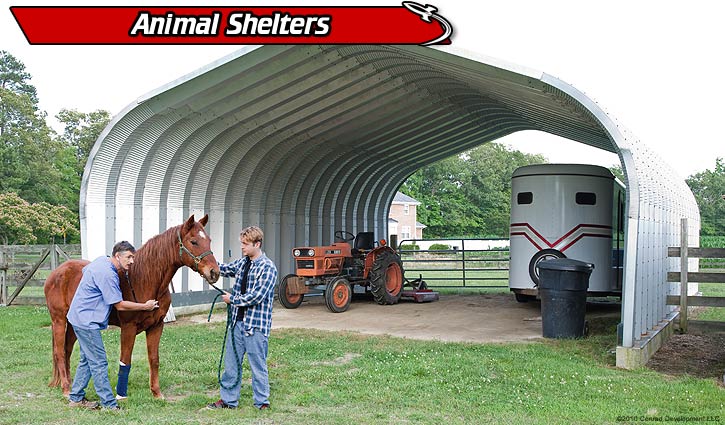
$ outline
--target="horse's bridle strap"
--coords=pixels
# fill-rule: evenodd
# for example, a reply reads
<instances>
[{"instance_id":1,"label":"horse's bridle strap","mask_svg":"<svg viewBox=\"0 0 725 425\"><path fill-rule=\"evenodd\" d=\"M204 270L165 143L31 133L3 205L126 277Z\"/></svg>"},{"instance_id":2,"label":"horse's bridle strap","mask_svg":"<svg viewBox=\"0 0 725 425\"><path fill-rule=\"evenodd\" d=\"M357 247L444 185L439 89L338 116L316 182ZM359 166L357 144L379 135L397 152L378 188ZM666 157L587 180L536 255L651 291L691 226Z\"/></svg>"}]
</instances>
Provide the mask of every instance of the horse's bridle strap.
<instances>
[{"instance_id":1,"label":"horse's bridle strap","mask_svg":"<svg viewBox=\"0 0 725 425\"><path fill-rule=\"evenodd\" d=\"M198 273L198 266L202 259L208 255L212 254L214 253L210 250L203 253L196 257L188 248L186 248L183 244L180 234L180 230L177 229L177 236L179 244L179 255L183 260L183 252L186 252L194 261L194 270Z\"/></svg>"}]
</instances>

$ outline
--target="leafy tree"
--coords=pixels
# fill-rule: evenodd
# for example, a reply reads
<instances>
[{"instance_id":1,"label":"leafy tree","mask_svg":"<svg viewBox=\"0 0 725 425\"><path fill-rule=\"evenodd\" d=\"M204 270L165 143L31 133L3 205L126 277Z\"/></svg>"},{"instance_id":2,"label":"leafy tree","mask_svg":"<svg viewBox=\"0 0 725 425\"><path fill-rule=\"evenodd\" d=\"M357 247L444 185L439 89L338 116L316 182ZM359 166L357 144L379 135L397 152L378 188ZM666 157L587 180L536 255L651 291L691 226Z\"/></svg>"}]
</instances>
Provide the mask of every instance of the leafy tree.
<instances>
[{"instance_id":1,"label":"leafy tree","mask_svg":"<svg viewBox=\"0 0 725 425\"><path fill-rule=\"evenodd\" d=\"M511 176L517 167L521 166L547 162L546 158L540 155L532 155L509 149L504 145L496 143L489 143L478 147L468 152L466 163L470 173L470 180L466 181L462 188L468 201L480 211L485 219L483 230L477 235L492 237L492 236L507 237L509 233L511 192Z\"/></svg>"},{"instance_id":2,"label":"leafy tree","mask_svg":"<svg viewBox=\"0 0 725 425\"><path fill-rule=\"evenodd\" d=\"M5 51L0 51L0 193L14 192L29 202L47 202L53 204L62 204L67 201L72 193L71 189L62 184L66 146L53 139L54 133L46 123L46 114L39 110L36 90L29 82L30 76L21 62Z\"/></svg>"},{"instance_id":3,"label":"leafy tree","mask_svg":"<svg viewBox=\"0 0 725 425\"><path fill-rule=\"evenodd\" d=\"M104 110L98 110L88 113L80 112L76 110L62 109L56 117L60 122L64 124L64 131L61 137L64 142L73 147L75 154L77 175L81 178L91 150L101 133L110 121L111 117L109 112Z\"/></svg>"},{"instance_id":4,"label":"leafy tree","mask_svg":"<svg viewBox=\"0 0 725 425\"><path fill-rule=\"evenodd\" d=\"M39 219L35 224L34 234L38 241L42 241L48 243L56 242L57 239L61 239L65 244L69 239L76 240L79 235L77 224L79 220L77 215L65 206L61 205L52 205L45 202L41 202L32 205Z\"/></svg>"},{"instance_id":5,"label":"leafy tree","mask_svg":"<svg viewBox=\"0 0 725 425\"><path fill-rule=\"evenodd\" d=\"M77 215L64 206L57 206L42 202L32 204L23 199L15 193L0 194L0 240L5 244L45 243L53 243L58 237L65 242L69 238L76 238L79 234L76 225L78 219Z\"/></svg>"},{"instance_id":6,"label":"leafy tree","mask_svg":"<svg viewBox=\"0 0 725 425\"><path fill-rule=\"evenodd\" d=\"M722 158L717 158L715 162L715 170L708 170L693 175L685 180L693 193L700 210L701 220L701 235L708 236L725 235L725 163Z\"/></svg>"},{"instance_id":7,"label":"leafy tree","mask_svg":"<svg viewBox=\"0 0 725 425\"><path fill-rule=\"evenodd\" d=\"M33 235L32 222L36 221L35 213L30 207L29 203L21 198L15 193L8 193L6 194L0 194L0 240L4 244L22 244L34 242L37 238Z\"/></svg>"},{"instance_id":8,"label":"leafy tree","mask_svg":"<svg viewBox=\"0 0 725 425\"><path fill-rule=\"evenodd\" d=\"M610 172L616 177L623 183L626 185L626 180L623 169L619 166L611 166L613 167L609 167Z\"/></svg>"},{"instance_id":9,"label":"leafy tree","mask_svg":"<svg viewBox=\"0 0 725 425\"><path fill-rule=\"evenodd\" d=\"M0 50L0 88L10 92L24 95L31 99L31 104L38 104L37 89L28 82L31 78L30 74L25 71L25 66L13 56L4 50Z\"/></svg>"},{"instance_id":10,"label":"leafy tree","mask_svg":"<svg viewBox=\"0 0 725 425\"><path fill-rule=\"evenodd\" d=\"M506 237L509 231L511 175L518 166L547 162L542 155L531 155L508 149L503 144L487 143L473 149L445 159L423 168L411 175L402 186L401 191L421 202L418 212L418 221L426 225L426 236L434 238L439 237Z\"/></svg>"}]
</instances>

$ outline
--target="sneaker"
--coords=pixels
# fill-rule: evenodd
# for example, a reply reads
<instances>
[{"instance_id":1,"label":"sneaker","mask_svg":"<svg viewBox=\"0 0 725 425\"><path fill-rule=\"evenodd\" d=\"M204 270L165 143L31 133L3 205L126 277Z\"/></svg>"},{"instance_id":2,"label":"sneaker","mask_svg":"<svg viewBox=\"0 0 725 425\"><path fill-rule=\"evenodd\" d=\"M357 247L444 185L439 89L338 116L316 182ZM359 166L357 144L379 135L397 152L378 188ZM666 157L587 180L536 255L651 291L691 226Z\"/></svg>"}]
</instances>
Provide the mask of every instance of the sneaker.
<instances>
[{"instance_id":1,"label":"sneaker","mask_svg":"<svg viewBox=\"0 0 725 425\"><path fill-rule=\"evenodd\" d=\"M119 411L121 410L120 406L116 405L115 406L107 407L103 407L103 410L108 411Z\"/></svg>"},{"instance_id":2,"label":"sneaker","mask_svg":"<svg viewBox=\"0 0 725 425\"><path fill-rule=\"evenodd\" d=\"M208 404L205 409L223 409L221 408L228 409L234 409L237 407L229 405L222 400L220 398L219 400L213 403Z\"/></svg>"},{"instance_id":3,"label":"sneaker","mask_svg":"<svg viewBox=\"0 0 725 425\"><path fill-rule=\"evenodd\" d=\"M97 402L92 402L88 400L85 398L81 399L83 400L78 401L74 401L70 400L69 403L69 407L80 407L90 409L95 409L99 408L99 403Z\"/></svg>"},{"instance_id":4,"label":"sneaker","mask_svg":"<svg viewBox=\"0 0 725 425\"><path fill-rule=\"evenodd\" d=\"M117 401L122 401L127 399L127 396L118 395L117 393L116 397L115 397Z\"/></svg>"}]
</instances>

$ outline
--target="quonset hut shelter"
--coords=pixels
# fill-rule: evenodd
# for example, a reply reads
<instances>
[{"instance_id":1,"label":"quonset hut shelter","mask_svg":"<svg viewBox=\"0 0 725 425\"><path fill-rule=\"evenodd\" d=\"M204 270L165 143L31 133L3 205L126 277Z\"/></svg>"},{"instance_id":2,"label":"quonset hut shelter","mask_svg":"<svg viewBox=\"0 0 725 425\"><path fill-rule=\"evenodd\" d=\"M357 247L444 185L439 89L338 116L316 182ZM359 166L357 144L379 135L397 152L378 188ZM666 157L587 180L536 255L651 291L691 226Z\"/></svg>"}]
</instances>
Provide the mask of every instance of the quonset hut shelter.
<instances>
[{"instance_id":1,"label":"quonset hut shelter","mask_svg":"<svg viewBox=\"0 0 725 425\"><path fill-rule=\"evenodd\" d=\"M98 139L90 155L82 181L80 205L83 257L90 258L109 253L115 240L126 239L139 246L150 237L180 223L190 215L210 214L208 228L217 260L239 256L238 234L242 226L257 224L265 230L265 250L278 266L282 275L294 271L290 252L294 245L320 245L332 242L334 230L373 231L380 237L385 237L389 205L400 185L416 170L436 161L521 130L539 130L618 154L627 179L627 211L622 312L622 339L617 351L617 366L634 367L644 363L677 312L665 303L666 294L680 290L666 280L666 272L677 269L678 259L667 257L667 246L679 246L680 219L688 218L689 246L699 246L699 211L693 196L683 179L600 107L576 88L545 73L442 47L364 45L318 46L289 46L269 45L242 49L138 99L116 116ZM174 279L175 289L185 291L204 289L203 281L184 267Z\"/></svg>"}]
</instances>

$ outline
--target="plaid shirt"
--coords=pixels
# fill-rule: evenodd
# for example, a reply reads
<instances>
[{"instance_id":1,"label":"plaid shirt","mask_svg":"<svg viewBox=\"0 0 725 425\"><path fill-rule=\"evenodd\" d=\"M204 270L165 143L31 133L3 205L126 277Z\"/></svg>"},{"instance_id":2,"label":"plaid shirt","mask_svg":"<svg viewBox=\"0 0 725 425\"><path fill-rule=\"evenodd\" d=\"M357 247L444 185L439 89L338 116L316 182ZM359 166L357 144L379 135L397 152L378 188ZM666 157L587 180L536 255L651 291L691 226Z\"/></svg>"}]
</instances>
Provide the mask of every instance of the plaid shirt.
<instances>
[{"instance_id":1,"label":"plaid shirt","mask_svg":"<svg viewBox=\"0 0 725 425\"><path fill-rule=\"evenodd\" d=\"M277 280L278 273L275 265L263 252L257 259L253 260L249 272L246 293L242 294L241 289L243 276L242 272L246 257L241 258L227 264L219 263L220 273L222 277L236 276L231 296L232 313L230 326L234 327L241 307L247 307L243 320L243 327L246 335L252 335L255 329L261 331L265 336L269 336L271 328L274 291L273 290Z\"/></svg>"}]
</instances>

